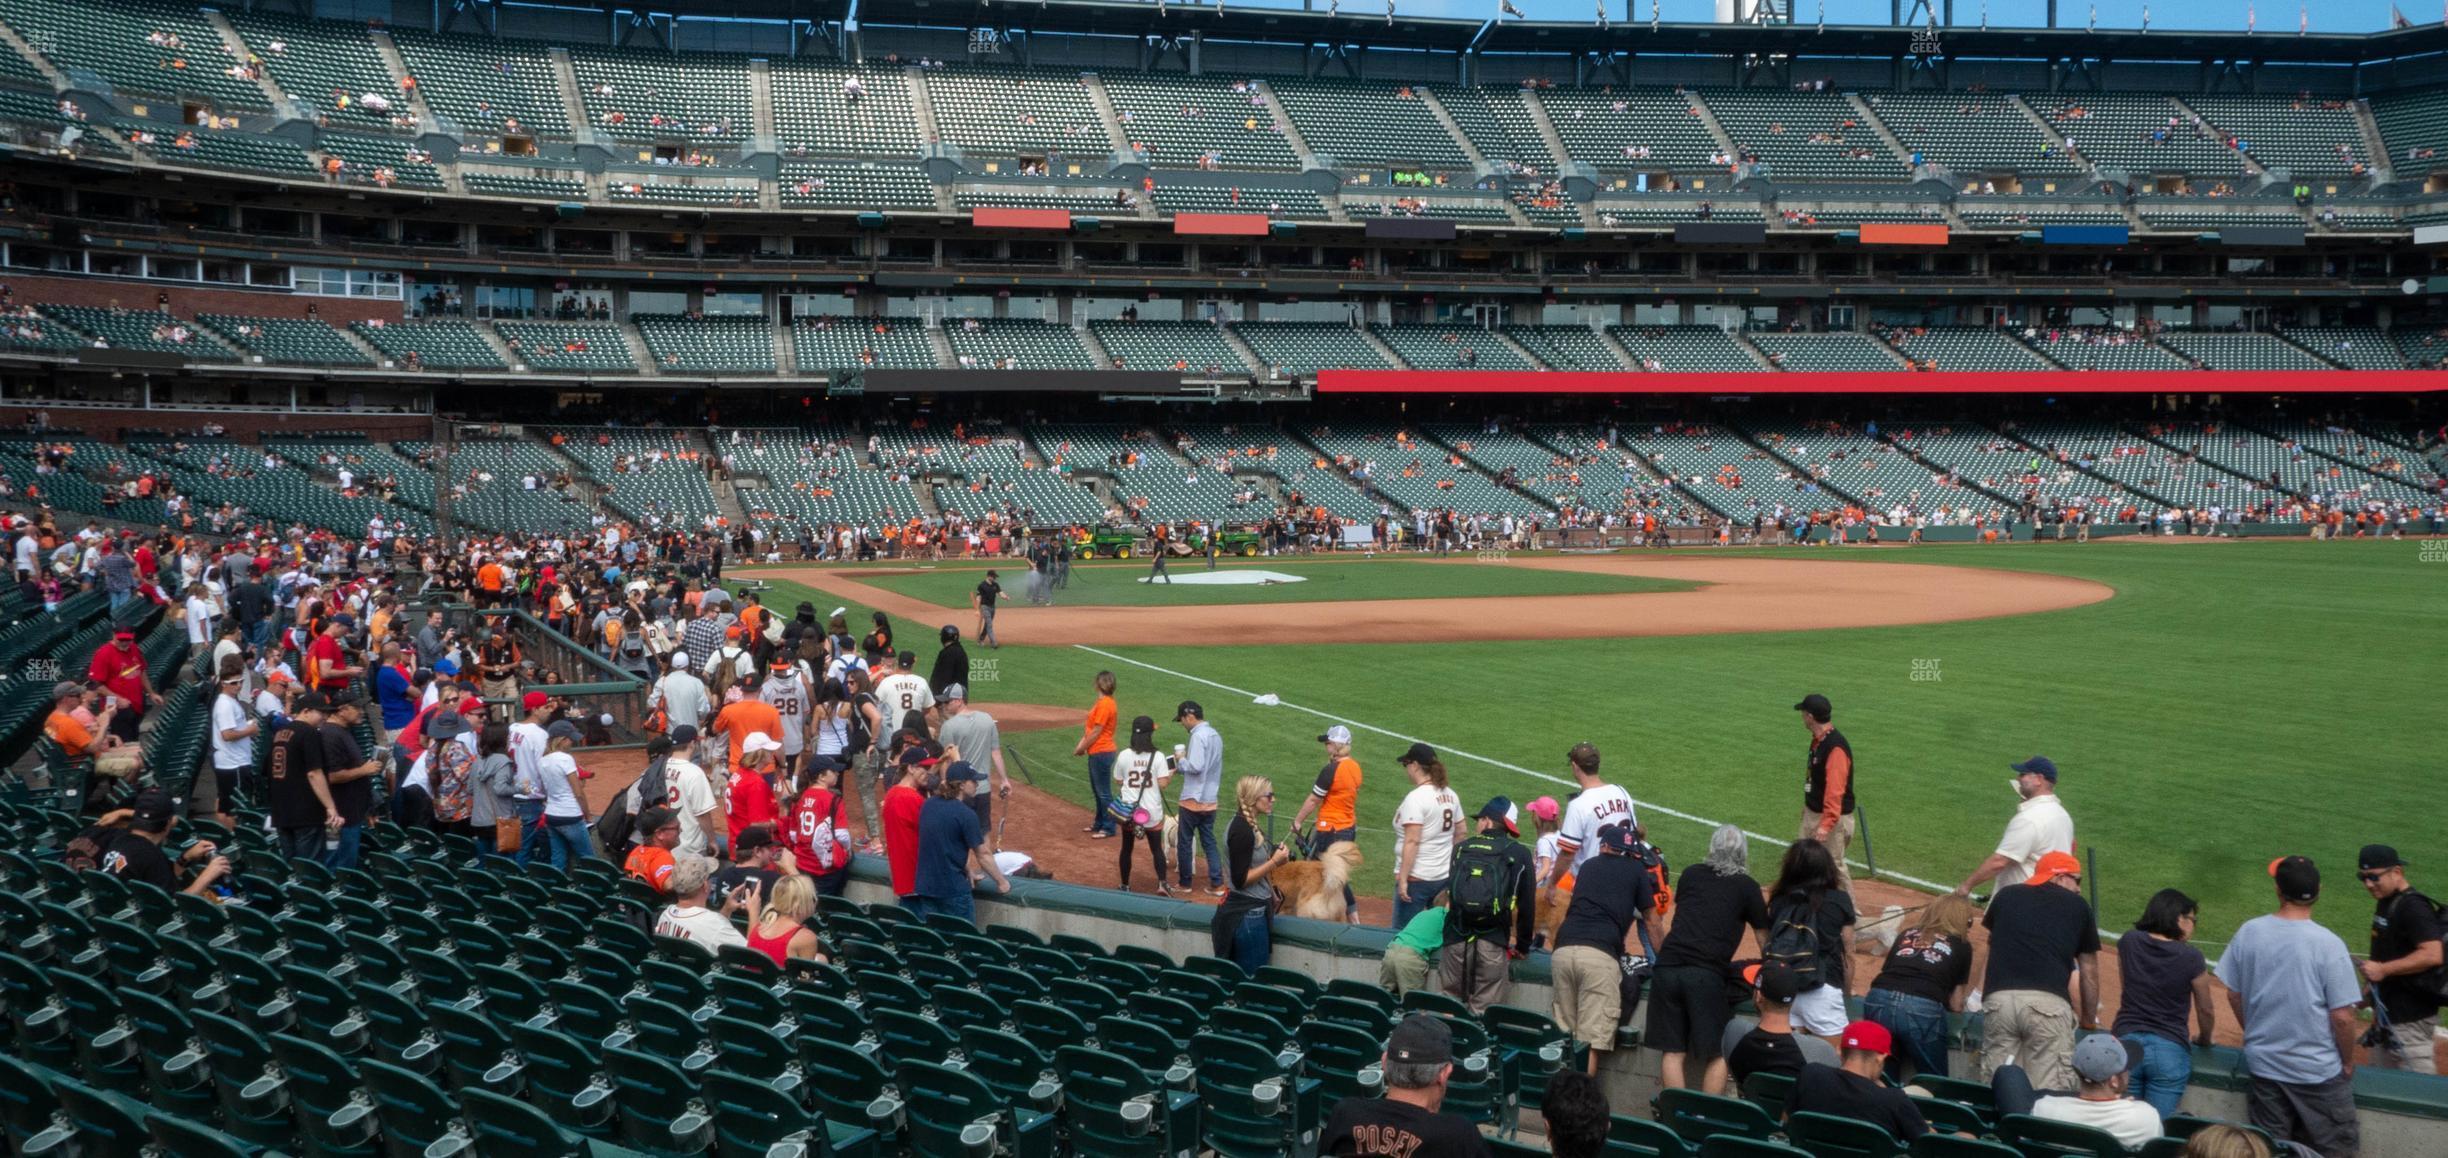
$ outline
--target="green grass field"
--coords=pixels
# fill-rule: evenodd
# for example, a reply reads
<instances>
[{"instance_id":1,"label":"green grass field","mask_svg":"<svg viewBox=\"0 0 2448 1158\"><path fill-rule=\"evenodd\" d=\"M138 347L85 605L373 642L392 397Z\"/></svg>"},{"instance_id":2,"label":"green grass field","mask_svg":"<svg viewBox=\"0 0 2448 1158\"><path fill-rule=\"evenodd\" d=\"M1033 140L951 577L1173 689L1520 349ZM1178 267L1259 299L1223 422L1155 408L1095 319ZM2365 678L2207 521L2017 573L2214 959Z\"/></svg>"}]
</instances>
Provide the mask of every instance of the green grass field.
<instances>
[{"instance_id":1,"label":"green grass field","mask_svg":"<svg viewBox=\"0 0 2448 1158\"><path fill-rule=\"evenodd\" d=\"M1151 574L1148 560L1075 564L1057 602L1065 606L1152 606L1473 597L1634 593L1685 590L1699 585L1671 580L1496 566L1461 567L1408 559L1296 560L1258 559L1220 562L1218 568L1266 570L1301 577L1301 582L1260 585L1213 585L1141 582ZM916 572L865 576L865 582L938 605L965 611L987 565L958 563ZM1007 597L1017 602L1024 595L1025 567L999 567ZM1204 559L1174 561L1169 568L1186 578L1206 570Z\"/></svg>"},{"instance_id":2,"label":"green grass field","mask_svg":"<svg viewBox=\"0 0 2448 1158\"><path fill-rule=\"evenodd\" d=\"M977 682L976 699L1088 705L1093 674L1115 669L1123 714L1158 717L1167 745L1182 738L1169 719L1178 700L1200 699L1226 738L1228 779L1263 773L1283 788L1304 786L1320 765L1321 712L1354 724L1367 781L1362 802L1365 892L1390 892L1390 814L1406 786L1393 757L1414 736L1440 748L1466 801L1559 793L1564 750L1581 739L1600 745L1608 773L1644 802L1783 838L1797 823L1806 735L1791 706L1808 691L1829 694L1857 754L1862 797L1880 870L1953 884L1990 850L2013 808L2006 764L2042 752L2065 770L2060 791L2096 861L2103 925L2124 928L2156 888L2178 886L2202 902L2202 938L2214 942L2271 905L2265 863L2288 852L2314 855L2328 875L2321 920L2359 945L2369 906L2352 877L2353 852L2368 840L2397 844L2427 888L2448 887L2448 840L2438 821L2442 764L2435 688L2448 631L2448 562L2424 562L2418 543L2273 541L2085 544L1798 553L1880 567L1928 562L2061 573L2112 585L2116 598L2074 610L1956 624L1836 631L1576 641L1255 647L1003 648ZM1088 788L1069 733L1039 733L1010 740L1040 786L1084 805ZM1678 868L1703 850L1706 828L1650 810L1650 832ZM1754 875L1772 876L1781 848L1754 842ZM840 601L784 588L774 604ZM1250 695L1272 692L1286 706L1254 707Z\"/></svg>"}]
</instances>

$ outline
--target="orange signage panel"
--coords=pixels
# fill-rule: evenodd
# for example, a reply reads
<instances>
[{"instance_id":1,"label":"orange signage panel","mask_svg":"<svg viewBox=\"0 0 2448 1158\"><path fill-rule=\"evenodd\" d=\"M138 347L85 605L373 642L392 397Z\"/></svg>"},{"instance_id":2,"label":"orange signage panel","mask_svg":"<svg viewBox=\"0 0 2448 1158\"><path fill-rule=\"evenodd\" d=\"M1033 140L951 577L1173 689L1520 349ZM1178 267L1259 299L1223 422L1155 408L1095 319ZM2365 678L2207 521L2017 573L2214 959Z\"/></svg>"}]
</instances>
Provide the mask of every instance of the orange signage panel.
<instances>
[{"instance_id":1,"label":"orange signage panel","mask_svg":"<svg viewBox=\"0 0 2448 1158\"><path fill-rule=\"evenodd\" d=\"M1949 243L1949 228L1946 224L1864 223L1859 227L1859 241L1866 245L1898 245L1943 246Z\"/></svg>"}]
</instances>

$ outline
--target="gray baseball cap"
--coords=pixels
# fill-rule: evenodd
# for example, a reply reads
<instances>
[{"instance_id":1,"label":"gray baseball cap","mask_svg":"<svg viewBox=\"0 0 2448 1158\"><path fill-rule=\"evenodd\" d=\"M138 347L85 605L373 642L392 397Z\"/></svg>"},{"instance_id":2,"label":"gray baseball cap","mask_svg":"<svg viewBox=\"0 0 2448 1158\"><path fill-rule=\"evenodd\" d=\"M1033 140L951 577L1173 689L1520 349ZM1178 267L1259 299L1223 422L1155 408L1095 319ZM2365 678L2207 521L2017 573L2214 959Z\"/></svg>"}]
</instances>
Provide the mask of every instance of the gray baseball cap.
<instances>
[{"instance_id":1,"label":"gray baseball cap","mask_svg":"<svg viewBox=\"0 0 2448 1158\"><path fill-rule=\"evenodd\" d=\"M2073 1052L2072 1065L2078 1076L2086 1081L2103 1082L2129 1070L2131 1062L2125 1043L2108 1033L2093 1033L2079 1040Z\"/></svg>"}]
</instances>

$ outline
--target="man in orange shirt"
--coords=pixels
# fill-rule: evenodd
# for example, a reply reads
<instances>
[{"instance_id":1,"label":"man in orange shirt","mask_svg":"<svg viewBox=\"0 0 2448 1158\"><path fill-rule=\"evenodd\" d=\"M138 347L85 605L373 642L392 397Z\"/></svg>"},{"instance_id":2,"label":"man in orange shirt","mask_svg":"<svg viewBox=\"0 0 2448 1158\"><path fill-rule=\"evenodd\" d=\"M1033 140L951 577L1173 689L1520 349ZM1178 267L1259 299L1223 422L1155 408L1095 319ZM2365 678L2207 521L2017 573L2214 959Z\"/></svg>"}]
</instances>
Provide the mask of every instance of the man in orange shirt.
<instances>
[{"instance_id":1,"label":"man in orange shirt","mask_svg":"<svg viewBox=\"0 0 2448 1158\"><path fill-rule=\"evenodd\" d=\"M133 745L111 744L108 735L109 725L119 708L115 700L106 697L103 709L90 728L75 715L85 702L86 690L81 684L64 681L55 685L55 709L45 720L44 734L68 759L92 758L96 775L124 778L133 777L141 766L141 749Z\"/></svg>"},{"instance_id":2,"label":"man in orange shirt","mask_svg":"<svg viewBox=\"0 0 2448 1158\"><path fill-rule=\"evenodd\" d=\"M739 766L743 752L742 743L748 735L759 732L771 737L782 733L780 715L774 707L758 698L760 674L753 672L740 678L738 685L743 698L723 707L711 723L711 730L726 735L731 766Z\"/></svg>"},{"instance_id":3,"label":"man in orange shirt","mask_svg":"<svg viewBox=\"0 0 2448 1158\"><path fill-rule=\"evenodd\" d=\"M641 814L637 828L642 842L629 853L624 864L625 874L644 880L659 893L668 893L677 862L671 849L676 847L681 832L677 813L669 808L653 807Z\"/></svg>"},{"instance_id":4,"label":"man in orange shirt","mask_svg":"<svg viewBox=\"0 0 2448 1158\"><path fill-rule=\"evenodd\" d=\"M1117 750L1115 739L1118 711L1114 696L1118 681L1111 671L1100 671L1094 679L1098 697L1084 720L1082 739L1075 745L1075 755L1087 757L1094 808L1091 825L1083 829L1093 840L1114 836L1119 826L1108 806L1112 798L1112 772Z\"/></svg>"},{"instance_id":5,"label":"man in orange shirt","mask_svg":"<svg viewBox=\"0 0 2448 1158\"><path fill-rule=\"evenodd\" d=\"M477 572L477 583L487 606L496 607L501 605L505 579L504 570L498 562L488 558L479 565Z\"/></svg>"},{"instance_id":6,"label":"man in orange shirt","mask_svg":"<svg viewBox=\"0 0 2448 1158\"><path fill-rule=\"evenodd\" d=\"M1311 855L1318 855L1336 842L1357 840L1356 802L1362 781L1361 767L1351 756L1351 734L1348 728L1337 723L1317 738L1326 750L1327 761L1297 813L1292 827L1296 833L1314 812L1318 822L1311 841ZM1356 899L1346 885L1347 920L1356 921Z\"/></svg>"}]
</instances>

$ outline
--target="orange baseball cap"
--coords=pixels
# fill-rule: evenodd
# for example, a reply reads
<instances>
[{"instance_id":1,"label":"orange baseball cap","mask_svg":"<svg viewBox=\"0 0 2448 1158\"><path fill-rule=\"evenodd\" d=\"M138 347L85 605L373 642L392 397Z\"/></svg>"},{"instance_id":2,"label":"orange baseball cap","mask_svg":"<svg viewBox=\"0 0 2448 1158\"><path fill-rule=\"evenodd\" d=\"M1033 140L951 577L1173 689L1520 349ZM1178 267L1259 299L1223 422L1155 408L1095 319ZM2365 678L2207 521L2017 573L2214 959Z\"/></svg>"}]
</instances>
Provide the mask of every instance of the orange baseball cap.
<instances>
[{"instance_id":1,"label":"orange baseball cap","mask_svg":"<svg viewBox=\"0 0 2448 1158\"><path fill-rule=\"evenodd\" d=\"M2042 856L2027 883L2035 885L2043 884L2061 875L2079 878L2083 875L2080 862L2068 852L2052 851Z\"/></svg>"}]
</instances>

